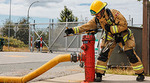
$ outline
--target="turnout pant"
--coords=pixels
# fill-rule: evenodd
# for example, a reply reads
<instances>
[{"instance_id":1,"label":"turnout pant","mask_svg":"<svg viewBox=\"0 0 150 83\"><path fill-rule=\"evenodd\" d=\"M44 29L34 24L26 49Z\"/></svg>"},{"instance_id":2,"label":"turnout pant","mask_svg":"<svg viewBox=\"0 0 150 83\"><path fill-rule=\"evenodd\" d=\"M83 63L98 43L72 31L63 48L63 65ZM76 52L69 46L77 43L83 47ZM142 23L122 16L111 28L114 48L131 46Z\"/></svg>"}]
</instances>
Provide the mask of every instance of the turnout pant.
<instances>
[{"instance_id":1,"label":"turnout pant","mask_svg":"<svg viewBox=\"0 0 150 83\"><path fill-rule=\"evenodd\" d=\"M134 46L135 48L135 42L133 34L129 39L125 42L124 51L126 54L129 60L132 67L135 72L135 74L139 74L143 72L144 71L143 66L143 65L140 59L137 55L133 48ZM106 70L107 63L109 59L112 52L116 45L115 41L112 46L109 48L111 49L109 49L105 52L104 53L100 53L99 57L98 57L95 69L96 73L99 73L104 74ZM101 48L104 48L110 41L105 42L104 39L102 41ZM121 42L119 43L118 43L121 48L123 48L123 46Z\"/></svg>"}]
</instances>

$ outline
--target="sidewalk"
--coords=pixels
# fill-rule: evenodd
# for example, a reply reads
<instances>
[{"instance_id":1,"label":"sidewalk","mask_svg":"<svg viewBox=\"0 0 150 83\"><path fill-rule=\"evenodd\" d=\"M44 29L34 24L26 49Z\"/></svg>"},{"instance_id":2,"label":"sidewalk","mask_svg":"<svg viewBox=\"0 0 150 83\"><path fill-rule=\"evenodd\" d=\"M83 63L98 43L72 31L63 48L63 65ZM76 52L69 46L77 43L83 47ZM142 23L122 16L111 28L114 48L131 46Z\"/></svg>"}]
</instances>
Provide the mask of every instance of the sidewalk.
<instances>
[{"instance_id":1,"label":"sidewalk","mask_svg":"<svg viewBox=\"0 0 150 83\"><path fill-rule=\"evenodd\" d=\"M43 81L33 82L31 83L64 83L73 82L78 83L83 82L83 81L85 78L84 73L77 73L79 74L74 74L65 76L52 79L48 79ZM107 75L103 76L103 81L100 83L122 83L120 82L127 83L140 83L135 80L137 76L127 75L123 75L109 74L105 74ZM150 77L145 77L145 81L141 82L144 83L150 83ZM96 82L91 82L94 83Z\"/></svg>"}]
</instances>

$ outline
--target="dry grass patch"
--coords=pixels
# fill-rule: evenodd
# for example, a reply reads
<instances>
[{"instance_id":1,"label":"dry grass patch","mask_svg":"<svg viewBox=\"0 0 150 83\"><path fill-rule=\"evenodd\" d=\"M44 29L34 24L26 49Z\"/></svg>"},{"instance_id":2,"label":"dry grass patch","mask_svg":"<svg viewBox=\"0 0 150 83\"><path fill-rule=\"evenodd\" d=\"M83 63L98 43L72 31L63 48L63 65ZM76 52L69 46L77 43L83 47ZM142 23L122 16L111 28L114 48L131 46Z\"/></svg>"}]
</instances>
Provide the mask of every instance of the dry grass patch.
<instances>
[{"instance_id":1,"label":"dry grass patch","mask_svg":"<svg viewBox=\"0 0 150 83\"><path fill-rule=\"evenodd\" d=\"M16 47L9 47L9 50L7 46L3 46L3 51L6 52L11 52L9 51L14 52L28 52L31 51L27 48L29 47L16 48L18 47L14 48Z\"/></svg>"},{"instance_id":2,"label":"dry grass patch","mask_svg":"<svg viewBox=\"0 0 150 83\"><path fill-rule=\"evenodd\" d=\"M9 48L8 50L8 46L3 46L3 51L6 52L11 52L9 51L14 52L30 52L29 47L9 47ZM48 52L48 48L44 46L42 49L43 52ZM35 53L37 50L35 47L34 49Z\"/></svg>"},{"instance_id":3,"label":"dry grass patch","mask_svg":"<svg viewBox=\"0 0 150 83\"><path fill-rule=\"evenodd\" d=\"M131 67L128 67L124 68L126 67L120 68L121 67L117 67L115 68L110 68L107 70L106 71L107 74L113 74L126 75L134 75L135 73Z\"/></svg>"}]
</instances>

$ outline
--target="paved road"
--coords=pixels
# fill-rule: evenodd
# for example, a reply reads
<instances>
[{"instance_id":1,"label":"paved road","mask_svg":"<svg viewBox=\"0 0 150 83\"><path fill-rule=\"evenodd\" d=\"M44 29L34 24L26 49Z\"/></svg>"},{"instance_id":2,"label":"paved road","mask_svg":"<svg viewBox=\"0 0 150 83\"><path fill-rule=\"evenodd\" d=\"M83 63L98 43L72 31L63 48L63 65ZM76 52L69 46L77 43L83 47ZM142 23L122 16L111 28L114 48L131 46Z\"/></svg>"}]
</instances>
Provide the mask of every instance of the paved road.
<instances>
[{"instance_id":1,"label":"paved road","mask_svg":"<svg viewBox=\"0 0 150 83\"><path fill-rule=\"evenodd\" d=\"M32 52L34 53L30 52L0 52L0 64L16 63L20 63L31 62L39 62L48 61L55 57L56 56L60 54L61 53L38 53L34 52L36 53ZM64 52L63 54L65 54Z\"/></svg>"},{"instance_id":2,"label":"paved road","mask_svg":"<svg viewBox=\"0 0 150 83\"><path fill-rule=\"evenodd\" d=\"M23 76L33 71L56 56L60 54L69 54L67 53L39 53L23 52L0 52L0 76ZM82 70L79 66L78 67L79 63L63 62L65 63L61 63L56 66L48 71L42 75L31 81L33 81L42 80L50 78L60 77L61 76L73 74L81 72L83 72L83 68Z\"/></svg>"}]
</instances>

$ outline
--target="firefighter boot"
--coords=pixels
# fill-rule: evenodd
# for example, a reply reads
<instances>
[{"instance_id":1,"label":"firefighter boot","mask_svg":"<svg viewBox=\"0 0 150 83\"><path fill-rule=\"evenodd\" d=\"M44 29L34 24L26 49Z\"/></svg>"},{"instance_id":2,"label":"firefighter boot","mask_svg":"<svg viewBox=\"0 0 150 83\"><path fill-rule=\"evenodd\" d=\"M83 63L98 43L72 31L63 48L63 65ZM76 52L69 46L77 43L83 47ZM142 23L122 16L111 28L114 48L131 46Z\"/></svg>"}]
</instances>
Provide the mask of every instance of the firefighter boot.
<instances>
[{"instance_id":1,"label":"firefighter boot","mask_svg":"<svg viewBox=\"0 0 150 83\"><path fill-rule=\"evenodd\" d=\"M98 73L96 73L95 83L96 82L101 82L102 80L102 74Z\"/></svg>"},{"instance_id":2,"label":"firefighter boot","mask_svg":"<svg viewBox=\"0 0 150 83\"><path fill-rule=\"evenodd\" d=\"M140 82L143 81L144 81L145 78L144 73L142 73L137 75L139 76L135 79Z\"/></svg>"}]
</instances>

